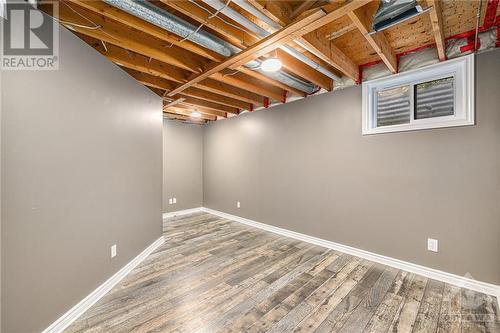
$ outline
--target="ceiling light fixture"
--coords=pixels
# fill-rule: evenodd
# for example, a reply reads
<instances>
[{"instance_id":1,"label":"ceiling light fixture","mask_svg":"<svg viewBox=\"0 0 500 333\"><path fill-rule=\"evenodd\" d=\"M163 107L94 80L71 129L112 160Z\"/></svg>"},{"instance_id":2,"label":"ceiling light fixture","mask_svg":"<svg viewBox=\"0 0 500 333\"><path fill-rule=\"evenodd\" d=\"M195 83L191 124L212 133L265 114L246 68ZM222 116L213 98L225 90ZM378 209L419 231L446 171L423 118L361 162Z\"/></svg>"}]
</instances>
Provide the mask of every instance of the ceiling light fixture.
<instances>
[{"instance_id":1,"label":"ceiling light fixture","mask_svg":"<svg viewBox=\"0 0 500 333\"><path fill-rule=\"evenodd\" d=\"M201 117L201 113L197 111L193 111L190 116L194 118L199 118Z\"/></svg>"},{"instance_id":2,"label":"ceiling light fixture","mask_svg":"<svg viewBox=\"0 0 500 333\"><path fill-rule=\"evenodd\" d=\"M265 72L276 72L280 70L282 66L282 64L281 60L276 57L270 57L266 59L261 63L261 69Z\"/></svg>"}]
</instances>

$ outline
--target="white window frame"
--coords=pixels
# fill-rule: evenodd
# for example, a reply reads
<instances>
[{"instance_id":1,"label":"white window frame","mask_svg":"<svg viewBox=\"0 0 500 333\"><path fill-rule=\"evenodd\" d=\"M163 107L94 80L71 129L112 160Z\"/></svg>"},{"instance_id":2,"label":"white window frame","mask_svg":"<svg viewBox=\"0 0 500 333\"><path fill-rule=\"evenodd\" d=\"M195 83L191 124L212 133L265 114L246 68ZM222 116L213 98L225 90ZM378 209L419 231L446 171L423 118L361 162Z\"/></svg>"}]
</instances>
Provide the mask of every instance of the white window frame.
<instances>
[{"instance_id":1,"label":"white window frame","mask_svg":"<svg viewBox=\"0 0 500 333\"><path fill-rule=\"evenodd\" d=\"M362 134L366 135L382 133L407 131L437 128L461 126L475 125L475 116L474 59L474 55L472 55L465 56L444 62L379 79L363 82L362 87ZM454 77L454 115L431 118L414 119L414 85L421 83L451 77ZM406 85L410 85L410 123L384 126L377 127L376 117L377 113L376 105L377 92L388 89L400 87Z\"/></svg>"}]
</instances>

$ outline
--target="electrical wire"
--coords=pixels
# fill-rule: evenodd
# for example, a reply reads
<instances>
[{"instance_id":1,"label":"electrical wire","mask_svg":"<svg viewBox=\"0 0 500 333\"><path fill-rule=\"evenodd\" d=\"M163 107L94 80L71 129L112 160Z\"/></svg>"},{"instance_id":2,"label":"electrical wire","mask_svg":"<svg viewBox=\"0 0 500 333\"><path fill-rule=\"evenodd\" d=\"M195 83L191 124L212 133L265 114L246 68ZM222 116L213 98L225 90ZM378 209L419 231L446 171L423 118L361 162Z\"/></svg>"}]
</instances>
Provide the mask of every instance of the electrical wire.
<instances>
[{"instance_id":1,"label":"electrical wire","mask_svg":"<svg viewBox=\"0 0 500 333\"><path fill-rule=\"evenodd\" d=\"M217 18L224 22L224 23L233 27L241 31L246 33L247 31L244 29L226 20L219 16L217 16ZM212 15L213 13L213 12L199 4L194 0L190 0L188 1L194 4L208 13ZM227 7L227 5L220 9L221 10Z\"/></svg>"},{"instance_id":2,"label":"electrical wire","mask_svg":"<svg viewBox=\"0 0 500 333\"><path fill-rule=\"evenodd\" d=\"M60 21L67 25L84 28L95 30L99 29L101 32L110 37L116 40L118 40L117 38L102 29L102 26L94 22L82 14L77 11L64 1L60 2L67 7L73 12L88 22L94 25L94 27L88 27L78 24L60 20L58 18L54 17L53 17L56 21Z\"/></svg>"},{"instance_id":3,"label":"electrical wire","mask_svg":"<svg viewBox=\"0 0 500 333\"><path fill-rule=\"evenodd\" d=\"M200 24L195 30L190 33L185 37L179 41L181 43L188 39L193 35L197 33L203 26L207 24L209 20L215 17L223 10L227 7L232 0L228 0L225 5L214 13L209 16L206 21Z\"/></svg>"},{"instance_id":4,"label":"electrical wire","mask_svg":"<svg viewBox=\"0 0 500 333\"><path fill-rule=\"evenodd\" d=\"M237 74L241 71L237 70L233 70L235 71L232 73L223 74L224 77L228 76L232 76Z\"/></svg>"}]
</instances>

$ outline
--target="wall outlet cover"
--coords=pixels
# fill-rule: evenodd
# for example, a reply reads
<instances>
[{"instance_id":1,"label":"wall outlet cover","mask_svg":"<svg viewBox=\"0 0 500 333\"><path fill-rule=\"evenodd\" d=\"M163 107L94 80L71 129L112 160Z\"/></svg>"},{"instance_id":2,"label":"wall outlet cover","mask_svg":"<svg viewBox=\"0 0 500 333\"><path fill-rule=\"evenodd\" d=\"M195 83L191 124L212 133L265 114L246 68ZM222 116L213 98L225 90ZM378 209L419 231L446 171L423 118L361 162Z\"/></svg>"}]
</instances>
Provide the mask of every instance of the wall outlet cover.
<instances>
[{"instance_id":1,"label":"wall outlet cover","mask_svg":"<svg viewBox=\"0 0 500 333\"><path fill-rule=\"evenodd\" d=\"M177 201L176 198L173 198L173 204L176 204Z\"/></svg>"},{"instance_id":2,"label":"wall outlet cover","mask_svg":"<svg viewBox=\"0 0 500 333\"><path fill-rule=\"evenodd\" d=\"M434 252L438 252L438 240L429 238L427 242L427 247L428 251Z\"/></svg>"},{"instance_id":3,"label":"wall outlet cover","mask_svg":"<svg viewBox=\"0 0 500 333\"><path fill-rule=\"evenodd\" d=\"M240 208L241 206L241 204L238 200L237 204L237 208Z\"/></svg>"},{"instance_id":4,"label":"wall outlet cover","mask_svg":"<svg viewBox=\"0 0 500 333\"><path fill-rule=\"evenodd\" d=\"M112 258L116 257L117 253L117 248L116 244L115 244L111 246L111 258Z\"/></svg>"},{"instance_id":5,"label":"wall outlet cover","mask_svg":"<svg viewBox=\"0 0 500 333\"><path fill-rule=\"evenodd\" d=\"M173 199L171 198L169 198L169 204L171 205L173 203Z\"/></svg>"}]
</instances>

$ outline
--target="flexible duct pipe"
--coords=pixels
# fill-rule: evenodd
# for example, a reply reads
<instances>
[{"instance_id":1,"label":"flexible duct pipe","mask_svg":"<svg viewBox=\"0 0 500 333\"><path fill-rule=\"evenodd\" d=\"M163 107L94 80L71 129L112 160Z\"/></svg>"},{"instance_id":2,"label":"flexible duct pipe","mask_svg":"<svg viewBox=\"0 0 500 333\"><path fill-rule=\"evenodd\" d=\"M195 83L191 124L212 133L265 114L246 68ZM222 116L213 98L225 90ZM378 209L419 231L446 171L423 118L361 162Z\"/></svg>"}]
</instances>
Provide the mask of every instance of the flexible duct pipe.
<instances>
[{"instance_id":1,"label":"flexible duct pipe","mask_svg":"<svg viewBox=\"0 0 500 333\"><path fill-rule=\"evenodd\" d=\"M146 1L134 0L105 0L103 1L130 14L140 18L148 22L213 51L226 57L228 57L241 51L239 48L207 32L202 30L188 22ZM316 86L295 77L287 73L281 71L273 73L263 72L260 68L260 60L255 60L245 64L245 66L284 84L309 94L313 93L317 90Z\"/></svg>"},{"instance_id":2,"label":"flexible duct pipe","mask_svg":"<svg viewBox=\"0 0 500 333\"><path fill-rule=\"evenodd\" d=\"M225 15L237 22L249 30L264 38L271 34L271 33L257 25L239 13L218 0L201 0L216 10L220 10ZM290 46L285 45L280 48L297 59L323 74L334 80L340 80L340 77L330 71L305 55ZM271 19L245 0L233 0L233 2L274 29L278 30L282 28L280 24Z\"/></svg>"}]
</instances>

